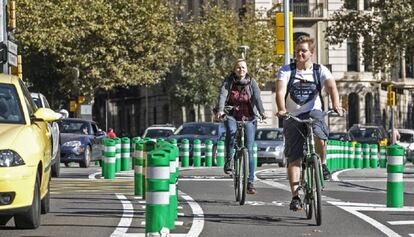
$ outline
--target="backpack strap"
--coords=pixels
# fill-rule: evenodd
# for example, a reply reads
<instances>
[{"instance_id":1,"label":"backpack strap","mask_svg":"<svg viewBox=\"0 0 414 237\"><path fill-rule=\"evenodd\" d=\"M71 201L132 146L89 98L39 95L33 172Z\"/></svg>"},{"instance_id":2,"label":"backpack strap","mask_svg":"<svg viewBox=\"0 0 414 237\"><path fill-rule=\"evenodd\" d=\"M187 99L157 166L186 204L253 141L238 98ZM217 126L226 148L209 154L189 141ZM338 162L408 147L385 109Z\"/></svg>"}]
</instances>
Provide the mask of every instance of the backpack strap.
<instances>
[{"instance_id":1,"label":"backpack strap","mask_svg":"<svg viewBox=\"0 0 414 237\"><path fill-rule=\"evenodd\" d=\"M321 99L322 111L326 110L324 108L324 103L321 91L322 91L321 76L321 66L318 64L314 63L313 66L313 75L316 85L317 88L319 93L320 101Z\"/></svg>"},{"instance_id":2,"label":"backpack strap","mask_svg":"<svg viewBox=\"0 0 414 237\"><path fill-rule=\"evenodd\" d=\"M296 72L296 63L291 63L290 66L291 73L287 86L287 90L285 96L285 102L287 99L287 97L292 86L295 78Z\"/></svg>"}]
</instances>

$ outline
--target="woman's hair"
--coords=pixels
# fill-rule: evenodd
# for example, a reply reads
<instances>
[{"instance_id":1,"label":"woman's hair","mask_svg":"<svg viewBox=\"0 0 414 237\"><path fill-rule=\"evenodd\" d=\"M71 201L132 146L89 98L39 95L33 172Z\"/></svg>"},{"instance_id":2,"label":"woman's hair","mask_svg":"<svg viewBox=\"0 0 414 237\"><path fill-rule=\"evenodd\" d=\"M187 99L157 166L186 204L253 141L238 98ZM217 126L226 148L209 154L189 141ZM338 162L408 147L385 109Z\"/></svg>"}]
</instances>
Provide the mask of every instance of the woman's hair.
<instances>
[{"instance_id":1,"label":"woman's hair","mask_svg":"<svg viewBox=\"0 0 414 237\"><path fill-rule=\"evenodd\" d=\"M307 43L308 43L309 47L310 50L313 51L315 47L315 42L314 38L308 37L310 36L303 35L301 36L299 36L295 41L295 47L300 44Z\"/></svg>"},{"instance_id":2,"label":"woman's hair","mask_svg":"<svg viewBox=\"0 0 414 237\"><path fill-rule=\"evenodd\" d=\"M242 62L246 62L246 64L247 64L246 60L242 58L240 58L236 60L233 66L233 71L235 71L235 69L238 64L238 63Z\"/></svg>"}]
</instances>

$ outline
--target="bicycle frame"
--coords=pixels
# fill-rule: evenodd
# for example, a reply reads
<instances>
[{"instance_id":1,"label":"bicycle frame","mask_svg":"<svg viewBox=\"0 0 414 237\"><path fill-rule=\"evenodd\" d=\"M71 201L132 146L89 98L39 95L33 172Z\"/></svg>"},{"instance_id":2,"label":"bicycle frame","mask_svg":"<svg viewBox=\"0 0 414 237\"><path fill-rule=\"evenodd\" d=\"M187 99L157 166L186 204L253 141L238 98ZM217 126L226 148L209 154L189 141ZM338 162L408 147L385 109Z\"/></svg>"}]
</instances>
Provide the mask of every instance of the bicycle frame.
<instances>
[{"instance_id":1,"label":"bicycle frame","mask_svg":"<svg viewBox=\"0 0 414 237\"><path fill-rule=\"evenodd\" d=\"M317 161L319 168L320 173L320 177L323 177L321 163L321 161L319 155L317 155L315 147L315 142L312 124L313 123L313 119L312 118L308 119L312 122L308 123L304 123L306 124L307 131L306 144L306 154L304 157L302 164L306 162L306 166L313 165L312 155L316 155L317 158L318 156L318 161ZM323 178L322 178L320 182L321 183L321 187L323 190L325 182ZM313 188L315 184L311 183L311 187ZM308 177L308 180L313 180Z\"/></svg>"}]
</instances>

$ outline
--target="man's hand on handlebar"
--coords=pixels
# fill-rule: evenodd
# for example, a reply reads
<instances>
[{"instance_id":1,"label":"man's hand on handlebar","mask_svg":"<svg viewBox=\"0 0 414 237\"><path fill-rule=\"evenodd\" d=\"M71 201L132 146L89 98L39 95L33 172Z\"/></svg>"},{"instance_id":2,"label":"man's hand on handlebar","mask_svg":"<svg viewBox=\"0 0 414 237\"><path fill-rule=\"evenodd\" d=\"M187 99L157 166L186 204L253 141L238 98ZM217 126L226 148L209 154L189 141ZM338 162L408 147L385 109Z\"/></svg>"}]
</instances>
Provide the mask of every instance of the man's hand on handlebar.
<instances>
[{"instance_id":1,"label":"man's hand on handlebar","mask_svg":"<svg viewBox=\"0 0 414 237\"><path fill-rule=\"evenodd\" d=\"M285 118L287 115L287 111L285 110L278 110L280 111L276 112L276 116L280 118Z\"/></svg>"},{"instance_id":2,"label":"man's hand on handlebar","mask_svg":"<svg viewBox=\"0 0 414 237\"><path fill-rule=\"evenodd\" d=\"M339 105L335 106L334 105L333 109L338 115L342 117L346 111L347 110L343 108Z\"/></svg>"}]
</instances>

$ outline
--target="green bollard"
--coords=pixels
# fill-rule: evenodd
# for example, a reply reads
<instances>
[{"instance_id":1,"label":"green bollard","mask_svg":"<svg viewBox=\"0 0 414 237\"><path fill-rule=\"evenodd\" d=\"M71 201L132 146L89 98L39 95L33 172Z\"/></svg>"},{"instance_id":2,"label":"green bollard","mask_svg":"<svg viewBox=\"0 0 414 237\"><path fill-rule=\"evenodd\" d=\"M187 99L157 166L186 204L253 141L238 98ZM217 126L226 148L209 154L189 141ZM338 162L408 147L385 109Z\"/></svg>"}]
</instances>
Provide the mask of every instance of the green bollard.
<instances>
[{"instance_id":1,"label":"green bollard","mask_svg":"<svg viewBox=\"0 0 414 237\"><path fill-rule=\"evenodd\" d=\"M143 197L143 185L144 181L143 174L143 154L144 146L143 141L139 141L136 145L136 156L133 158L135 159L134 164L135 164L134 169L134 195Z\"/></svg>"},{"instance_id":2,"label":"green bollard","mask_svg":"<svg viewBox=\"0 0 414 237\"><path fill-rule=\"evenodd\" d=\"M258 156L257 158L258 154L257 148L257 144L255 141L253 144L253 155L254 167L258 168L257 167L258 161Z\"/></svg>"},{"instance_id":3,"label":"green bollard","mask_svg":"<svg viewBox=\"0 0 414 237\"><path fill-rule=\"evenodd\" d=\"M137 157L137 146L141 139L140 137L135 137L133 138L132 139L132 149L133 147L132 152L134 158L135 157ZM133 158L132 161L131 167L133 171L134 170L135 164L136 159Z\"/></svg>"},{"instance_id":4,"label":"green bollard","mask_svg":"<svg viewBox=\"0 0 414 237\"><path fill-rule=\"evenodd\" d=\"M219 140L217 144L217 148L216 165L219 167L223 167L224 165L224 154L225 156L224 152L225 148L224 150L224 141L220 140L220 142Z\"/></svg>"},{"instance_id":5,"label":"green bollard","mask_svg":"<svg viewBox=\"0 0 414 237\"><path fill-rule=\"evenodd\" d=\"M177 145L177 141L176 139L172 139L171 138L170 143L173 145L177 148L176 157L176 180L178 180L179 172L179 150Z\"/></svg>"},{"instance_id":6,"label":"green bollard","mask_svg":"<svg viewBox=\"0 0 414 237\"><path fill-rule=\"evenodd\" d=\"M201 165L201 141L199 139L195 139L193 143L193 166L196 167L200 167Z\"/></svg>"},{"instance_id":7,"label":"green bollard","mask_svg":"<svg viewBox=\"0 0 414 237\"><path fill-rule=\"evenodd\" d=\"M101 177L105 177L105 170L106 172L105 165L105 153L107 152L107 148L106 141L108 138L103 138L102 141L102 148L101 163L100 161L101 167Z\"/></svg>"},{"instance_id":8,"label":"green bollard","mask_svg":"<svg viewBox=\"0 0 414 237\"><path fill-rule=\"evenodd\" d=\"M376 144L371 144L370 147L370 167L373 168L377 168L378 166L378 145Z\"/></svg>"},{"instance_id":9,"label":"green bollard","mask_svg":"<svg viewBox=\"0 0 414 237\"><path fill-rule=\"evenodd\" d=\"M363 143L362 146L363 161L362 168L369 168L370 166L370 148L369 144Z\"/></svg>"},{"instance_id":10,"label":"green bollard","mask_svg":"<svg viewBox=\"0 0 414 237\"><path fill-rule=\"evenodd\" d=\"M362 148L360 143L356 143L355 146L355 154L354 167L357 168L362 168L363 159L362 156Z\"/></svg>"},{"instance_id":11,"label":"green bollard","mask_svg":"<svg viewBox=\"0 0 414 237\"><path fill-rule=\"evenodd\" d=\"M387 147L387 207L399 207L399 208L404 206L404 189L403 176L404 166L403 162L404 156L404 148L398 145L392 145Z\"/></svg>"},{"instance_id":12,"label":"green bollard","mask_svg":"<svg viewBox=\"0 0 414 237\"><path fill-rule=\"evenodd\" d=\"M380 155L379 164L380 168L386 168L387 161L386 154L386 147L384 146L380 146Z\"/></svg>"},{"instance_id":13,"label":"green bollard","mask_svg":"<svg viewBox=\"0 0 414 237\"><path fill-rule=\"evenodd\" d=\"M188 167L189 165L189 141L188 139L184 139L180 142L182 143L181 152L181 166L184 167Z\"/></svg>"},{"instance_id":14,"label":"green bollard","mask_svg":"<svg viewBox=\"0 0 414 237\"><path fill-rule=\"evenodd\" d=\"M130 154L130 139L127 137L123 137L121 140L121 164L120 170L122 171L126 171L130 170L129 166Z\"/></svg>"},{"instance_id":15,"label":"green bollard","mask_svg":"<svg viewBox=\"0 0 414 237\"><path fill-rule=\"evenodd\" d=\"M169 170L170 174L169 185L169 201L170 205L169 214L169 223L168 227L170 230L175 229L175 222L176 218L178 215L177 211L178 207L178 202L176 186L176 158L178 151L177 147L169 143L165 144L164 144L159 148L164 151L168 154L168 155L170 163Z\"/></svg>"},{"instance_id":16,"label":"green bollard","mask_svg":"<svg viewBox=\"0 0 414 237\"><path fill-rule=\"evenodd\" d=\"M146 199L145 222L145 230L146 236L155 236L160 233L161 229L168 228L169 216L169 184L170 176L169 169L170 161L168 155L163 150L155 150L147 153L147 188Z\"/></svg>"},{"instance_id":17,"label":"green bollard","mask_svg":"<svg viewBox=\"0 0 414 237\"><path fill-rule=\"evenodd\" d=\"M116 145L116 156L115 171L116 173L120 172L121 168L121 138L118 137L113 139L115 141Z\"/></svg>"},{"instance_id":18,"label":"green bollard","mask_svg":"<svg viewBox=\"0 0 414 237\"><path fill-rule=\"evenodd\" d=\"M332 162L331 164L332 160L331 158L332 156L332 140L327 140L326 158L326 164L329 170L333 170L332 167Z\"/></svg>"},{"instance_id":19,"label":"green bollard","mask_svg":"<svg viewBox=\"0 0 414 237\"><path fill-rule=\"evenodd\" d=\"M143 155L143 166L142 175L143 175L142 179L143 183L142 186L142 190L143 194L142 195L143 199L146 199L147 183L146 179L146 175L147 171L146 172L147 162L147 154L155 149L155 143L153 140L149 139L146 139L145 138L143 148L144 146Z\"/></svg>"},{"instance_id":20,"label":"green bollard","mask_svg":"<svg viewBox=\"0 0 414 237\"><path fill-rule=\"evenodd\" d=\"M211 167L212 165L213 149L213 142L209 139L207 139L205 143L206 146L205 151L205 166L207 167Z\"/></svg>"},{"instance_id":21,"label":"green bollard","mask_svg":"<svg viewBox=\"0 0 414 237\"><path fill-rule=\"evenodd\" d=\"M105 166L104 164L105 170L105 174L104 178L107 179L114 179L115 177L115 172L116 152L116 143L114 140L110 139L107 139L105 140L106 144L105 144L107 148L106 147L105 158Z\"/></svg>"},{"instance_id":22,"label":"green bollard","mask_svg":"<svg viewBox=\"0 0 414 237\"><path fill-rule=\"evenodd\" d=\"M355 151L354 147L352 143L353 142L348 142L348 168L354 168Z\"/></svg>"}]
</instances>

